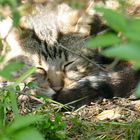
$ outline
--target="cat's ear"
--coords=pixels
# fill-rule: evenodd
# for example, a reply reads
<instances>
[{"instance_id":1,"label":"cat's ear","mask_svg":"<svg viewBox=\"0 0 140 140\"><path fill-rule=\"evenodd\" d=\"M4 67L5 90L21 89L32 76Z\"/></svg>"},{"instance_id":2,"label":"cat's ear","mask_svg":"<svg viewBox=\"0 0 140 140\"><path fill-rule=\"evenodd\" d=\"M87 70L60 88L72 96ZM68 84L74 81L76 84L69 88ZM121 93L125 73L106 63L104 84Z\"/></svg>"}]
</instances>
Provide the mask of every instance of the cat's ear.
<instances>
[{"instance_id":1,"label":"cat's ear","mask_svg":"<svg viewBox=\"0 0 140 140\"><path fill-rule=\"evenodd\" d=\"M34 30L34 31L40 40L48 42L46 43L53 46L54 43L58 41L59 37L59 35L74 34L79 34L84 37L90 35L94 14L93 8L94 6L94 2L92 1L90 1L85 8L81 9L77 9L71 8L68 4L64 3L53 6L47 5L49 6L40 5L33 8L33 12L31 12L25 16L22 17L20 21L20 26L23 28L27 29Z\"/></svg>"},{"instance_id":2,"label":"cat's ear","mask_svg":"<svg viewBox=\"0 0 140 140\"><path fill-rule=\"evenodd\" d=\"M37 16L40 17L40 21L42 18L41 16L45 17L43 19L44 26L51 25L48 23L53 21L48 21L47 17L48 17L52 14L50 13L54 14L53 17L54 23L52 24L56 24L57 28L58 26L58 31L59 31L63 34L75 33L80 34L86 36L89 34L90 30L90 25L92 21L94 12L93 9L94 3L95 2L91 1L82 9L76 9L72 8L66 4L65 3L59 4L56 6L52 8L46 6L46 10L42 10L43 8L45 9L45 5L44 7L38 7L37 5L37 8L41 8L42 9L36 11L35 6L31 8L29 8L29 6L25 9L28 9L23 11L30 11L29 13L25 12L23 13L26 13L26 16L23 16L20 21L20 26L27 29L32 29L34 28L32 24L39 24L37 23L32 23L35 22L37 21L30 21L34 18L31 17ZM35 11L37 12L34 15L33 13ZM45 13L40 12L41 10L44 12ZM44 22L46 19L46 23ZM28 10L29 9L31 10ZM47 10L48 9L50 10Z\"/></svg>"},{"instance_id":3,"label":"cat's ear","mask_svg":"<svg viewBox=\"0 0 140 140\"><path fill-rule=\"evenodd\" d=\"M84 36L86 36L90 35L91 27L92 22L93 24L93 18L95 14L95 10L94 12L93 8L95 4L93 0L89 1L89 2L84 9L80 11L79 9L79 15L80 15L78 19L77 23L75 27L75 32L79 33Z\"/></svg>"},{"instance_id":4,"label":"cat's ear","mask_svg":"<svg viewBox=\"0 0 140 140\"><path fill-rule=\"evenodd\" d=\"M58 5L58 23L60 31L64 34L74 33L79 34L82 36L88 36L90 34L91 24L93 21L94 12L93 7L94 7L94 3L95 2L91 1L82 9L78 9L78 10L70 8L68 5L64 4Z\"/></svg>"}]
</instances>

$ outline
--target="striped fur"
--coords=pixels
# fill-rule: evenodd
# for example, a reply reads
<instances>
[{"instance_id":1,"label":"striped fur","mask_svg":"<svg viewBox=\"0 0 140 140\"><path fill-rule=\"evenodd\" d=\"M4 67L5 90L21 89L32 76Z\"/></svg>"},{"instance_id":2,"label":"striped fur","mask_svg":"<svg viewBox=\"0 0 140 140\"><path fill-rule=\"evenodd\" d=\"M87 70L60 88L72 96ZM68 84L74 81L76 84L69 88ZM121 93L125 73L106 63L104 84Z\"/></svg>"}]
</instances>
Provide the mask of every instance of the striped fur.
<instances>
[{"instance_id":1,"label":"striped fur","mask_svg":"<svg viewBox=\"0 0 140 140\"><path fill-rule=\"evenodd\" d=\"M6 63L12 59L21 61L20 60L25 62L25 66L35 65L38 69L42 69L43 73L37 72L33 75L31 80L38 81L39 85L39 90L44 87L47 96L51 97L57 101L64 103L68 103L83 98L78 105L88 103L93 100L97 97L101 96L105 97L122 96L128 95L135 87L139 79L139 72L137 72L130 67L126 68L121 68L121 70L116 69L114 72L106 72L102 70L97 66L80 56L86 56L89 60L99 64L101 66L105 64L103 60L101 55L96 53L95 51L91 49L85 48L85 42L81 30L75 30L78 29L74 26L81 26L77 25L79 17L77 19L79 12L73 10L65 5L59 5L56 10L45 11L41 11L38 15L26 17L29 21L25 28L25 24L24 24L18 28L13 28L10 31L11 25L11 19L6 20L10 32L7 31L6 36L2 31L2 26L0 26L0 35L3 40L11 47L11 51L7 55ZM68 20L75 15L76 18L76 25L71 22L67 22L61 18L66 7L67 10L64 16L65 18L68 13ZM58 20L52 19L53 16L56 17L59 15ZM4 20L0 25L5 25ZM72 105L77 106L77 103Z\"/></svg>"}]
</instances>

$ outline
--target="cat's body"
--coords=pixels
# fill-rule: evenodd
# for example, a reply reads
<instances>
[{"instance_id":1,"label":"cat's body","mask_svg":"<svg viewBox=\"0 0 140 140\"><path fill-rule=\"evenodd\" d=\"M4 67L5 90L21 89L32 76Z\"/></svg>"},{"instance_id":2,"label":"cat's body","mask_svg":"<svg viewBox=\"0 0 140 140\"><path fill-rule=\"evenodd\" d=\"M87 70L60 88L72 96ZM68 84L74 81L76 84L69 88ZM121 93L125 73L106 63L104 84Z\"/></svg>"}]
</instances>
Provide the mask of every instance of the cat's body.
<instances>
[{"instance_id":1,"label":"cat's body","mask_svg":"<svg viewBox=\"0 0 140 140\"><path fill-rule=\"evenodd\" d=\"M54 94L54 98L55 100L64 104L66 104L68 103L73 106L78 107L85 104L89 103L99 98L104 98L123 97L128 97L133 94L140 78L140 73L135 71L135 70L128 68L129 69L122 70L122 71L106 73L102 73L102 72L97 75L94 75L86 76L78 81L75 82L63 89L60 93L56 94Z\"/></svg>"}]
</instances>

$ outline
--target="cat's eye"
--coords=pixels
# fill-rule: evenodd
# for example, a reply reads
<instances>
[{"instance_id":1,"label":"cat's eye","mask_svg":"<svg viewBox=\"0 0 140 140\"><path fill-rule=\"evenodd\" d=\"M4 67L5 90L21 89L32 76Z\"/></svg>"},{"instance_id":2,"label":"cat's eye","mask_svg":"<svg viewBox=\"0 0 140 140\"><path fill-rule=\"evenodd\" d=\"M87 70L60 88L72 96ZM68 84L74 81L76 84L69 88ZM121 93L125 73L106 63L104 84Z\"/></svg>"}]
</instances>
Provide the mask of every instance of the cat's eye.
<instances>
[{"instance_id":1,"label":"cat's eye","mask_svg":"<svg viewBox=\"0 0 140 140\"><path fill-rule=\"evenodd\" d=\"M64 70L75 61L71 61L66 63L63 65L63 70Z\"/></svg>"}]
</instances>

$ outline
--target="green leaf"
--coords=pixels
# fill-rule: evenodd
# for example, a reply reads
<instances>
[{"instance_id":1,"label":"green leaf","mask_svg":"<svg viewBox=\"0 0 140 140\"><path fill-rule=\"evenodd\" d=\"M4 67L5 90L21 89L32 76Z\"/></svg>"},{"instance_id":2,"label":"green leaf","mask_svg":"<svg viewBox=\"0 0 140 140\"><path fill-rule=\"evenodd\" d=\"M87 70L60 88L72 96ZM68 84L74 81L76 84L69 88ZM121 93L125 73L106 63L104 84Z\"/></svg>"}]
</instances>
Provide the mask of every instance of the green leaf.
<instances>
[{"instance_id":1,"label":"green leaf","mask_svg":"<svg viewBox=\"0 0 140 140\"><path fill-rule=\"evenodd\" d=\"M140 19L134 18L129 18L128 20L127 18L127 22L129 29L128 27L127 31L136 31L140 33Z\"/></svg>"},{"instance_id":2,"label":"green leaf","mask_svg":"<svg viewBox=\"0 0 140 140\"><path fill-rule=\"evenodd\" d=\"M14 118L18 118L19 116L18 105L17 101L16 94L15 90L13 88L9 87L10 88L6 88L8 89L11 101L11 104L13 112Z\"/></svg>"},{"instance_id":3,"label":"green leaf","mask_svg":"<svg viewBox=\"0 0 140 140\"><path fill-rule=\"evenodd\" d=\"M3 45L1 37L0 40L0 53L3 49Z\"/></svg>"},{"instance_id":4,"label":"green leaf","mask_svg":"<svg viewBox=\"0 0 140 140\"><path fill-rule=\"evenodd\" d=\"M11 125L10 127L9 125L9 128L7 130L8 133L12 133L15 132L20 129L24 128L37 121L42 120L43 117L38 115L31 116L27 115L28 116L20 116L20 118L17 118Z\"/></svg>"},{"instance_id":5,"label":"green leaf","mask_svg":"<svg viewBox=\"0 0 140 140\"><path fill-rule=\"evenodd\" d=\"M0 0L0 4L4 5L7 4L11 6L13 8L15 8L17 5L17 0Z\"/></svg>"},{"instance_id":6,"label":"green leaf","mask_svg":"<svg viewBox=\"0 0 140 140\"><path fill-rule=\"evenodd\" d=\"M120 13L111 9L109 9L101 7L97 7L94 9L98 11L96 12L100 12L103 13L103 16L107 22L108 25L113 29L119 32L122 31L120 32L124 32L128 27L126 23L126 20L124 16L122 16L124 15Z\"/></svg>"},{"instance_id":7,"label":"green leaf","mask_svg":"<svg viewBox=\"0 0 140 140\"><path fill-rule=\"evenodd\" d=\"M20 17L20 13L16 10L14 11L13 12L13 26L17 26L19 22Z\"/></svg>"},{"instance_id":8,"label":"green leaf","mask_svg":"<svg viewBox=\"0 0 140 140\"><path fill-rule=\"evenodd\" d=\"M14 140L45 140L41 134L35 129L31 128L33 129L29 128L28 129L24 129L24 130L17 133L14 138L16 139Z\"/></svg>"},{"instance_id":9,"label":"green leaf","mask_svg":"<svg viewBox=\"0 0 140 140\"><path fill-rule=\"evenodd\" d=\"M29 76L34 72L35 72L36 68L37 67L34 66L30 67L24 74L23 73L21 77L16 80L14 85L11 86L16 87L18 85Z\"/></svg>"},{"instance_id":10,"label":"green leaf","mask_svg":"<svg viewBox=\"0 0 140 140\"><path fill-rule=\"evenodd\" d=\"M4 61L5 56L1 55L0 58L0 63Z\"/></svg>"},{"instance_id":11,"label":"green leaf","mask_svg":"<svg viewBox=\"0 0 140 140\"><path fill-rule=\"evenodd\" d=\"M5 120L5 115L4 112L5 114L4 108L5 110L4 106L1 106L0 104L0 124L2 124L5 122L4 118Z\"/></svg>"},{"instance_id":12,"label":"green leaf","mask_svg":"<svg viewBox=\"0 0 140 140\"><path fill-rule=\"evenodd\" d=\"M3 140L10 140L12 139L7 136L4 136L0 139Z\"/></svg>"},{"instance_id":13,"label":"green leaf","mask_svg":"<svg viewBox=\"0 0 140 140\"><path fill-rule=\"evenodd\" d=\"M103 51L103 54L110 57L115 57L126 60L132 60L136 62L139 62L140 60L140 54L139 56L140 52L140 46L136 44L132 44L128 43L130 44L125 44L111 48L107 49L108 50Z\"/></svg>"},{"instance_id":14,"label":"green leaf","mask_svg":"<svg viewBox=\"0 0 140 140\"><path fill-rule=\"evenodd\" d=\"M112 45L120 43L121 40L120 39L117 35L111 33L107 33L107 34L100 35L95 37L96 38L90 39L87 43L87 47L92 48L103 47L112 46Z\"/></svg>"},{"instance_id":15,"label":"green leaf","mask_svg":"<svg viewBox=\"0 0 140 140\"><path fill-rule=\"evenodd\" d=\"M56 135L59 139L65 139L66 138L66 134L65 131L58 131L57 130Z\"/></svg>"},{"instance_id":16,"label":"green leaf","mask_svg":"<svg viewBox=\"0 0 140 140\"><path fill-rule=\"evenodd\" d=\"M136 89L135 96L139 98L140 98L140 81Z\"/></svg>"},{"instance_id":17,"label":"green leaf","mask_svg":"<svg viewBox=\"0 0 140 140\"><path fill-rule=\"evenodd\" d=\"M6 79L8 80L12 80L12 78L11 73L17 70L18 70L23 67L23 64L15 62L11 62L11 63L7 65L0 71L0 75Z\"/></svg>"},{"instance_id":18,"label":"green leaf","mask_svg":"<svg viewBox=\"0 0 140 140\"><path fill-rule=\"evenodd\" d=\"M37 87L37 83L33 82L30 82L27 84L28 88L33 89L35 89Z\"/></svg>"},{"instance_id":19,"label":"green leaf","mask_svg":"<svg viewBox=\"0 0 140 140\"><path fill-rule=\"evenodd\" d=\"M140 43L140 32L129 30L129 31L125 33L125 36L131 41L137 42Z\"/></svg>"},{"instance_id":20,"label":"green leaf","mask_svg":"<svg viewBox=\"0 0 140 140\"><path fill-rule=\"evenodd\" d=\"M140 32L140 19L136 19L132 18L127 20L128 24L128 28L129 27L125 33L123 34L131 41L139 42L140 44L140 36L139 38Z\"/></svg>"}]
</instances>

